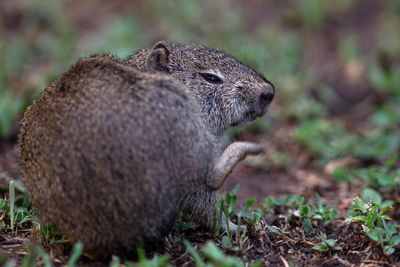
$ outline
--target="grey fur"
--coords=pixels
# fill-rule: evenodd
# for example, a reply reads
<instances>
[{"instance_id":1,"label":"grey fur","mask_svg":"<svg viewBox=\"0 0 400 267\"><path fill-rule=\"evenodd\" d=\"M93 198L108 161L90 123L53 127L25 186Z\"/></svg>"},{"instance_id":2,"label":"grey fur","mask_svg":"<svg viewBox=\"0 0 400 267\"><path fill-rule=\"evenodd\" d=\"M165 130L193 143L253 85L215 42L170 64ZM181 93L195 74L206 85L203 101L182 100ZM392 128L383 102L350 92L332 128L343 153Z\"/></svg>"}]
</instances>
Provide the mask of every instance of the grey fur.
<instances>
[{"instance_id":1,"label":"grey fur","mask_svg":"<svg viewBox=\"0 0 400 267\"><path fill-rule=\"evenodd\" d=\"M68 237L71 242L83 241L86 251L95 256L106 257L112 254L128 256L134 253L138 244L150 245L158 242L172 230L178 210L182 211L184 216L210 228L214 228L214 218L217 196L215 192L223 183L235 165L247 155L260 153L262 149L260 145L244 142L233 143L222 153L221 135L229 126L251 121L265 113L273 96L274 88L265 78L234 58L220 51L195 45L182 45L164 41L155 44L154 48L140 51L125 61L109 56L98 56L78 61L48 87L26 111L22 120L19 137L20 160L26 185L32 203L42 215ZM210 84L198 72L217 72L224 76L222 84Z\"/></svg>"}]
</instances>

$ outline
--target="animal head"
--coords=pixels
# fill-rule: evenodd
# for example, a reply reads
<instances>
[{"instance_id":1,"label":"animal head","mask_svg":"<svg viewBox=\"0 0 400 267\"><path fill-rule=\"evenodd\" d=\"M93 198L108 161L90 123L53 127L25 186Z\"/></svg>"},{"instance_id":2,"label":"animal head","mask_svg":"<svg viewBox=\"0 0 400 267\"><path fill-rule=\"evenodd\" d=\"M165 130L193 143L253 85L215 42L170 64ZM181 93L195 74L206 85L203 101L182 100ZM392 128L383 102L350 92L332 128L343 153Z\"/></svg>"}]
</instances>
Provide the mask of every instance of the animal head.
<instances>
[{"instance_id":1,"label":"animal head","mask_svg":"<svg viewBox=\"0 0 400 267\"><path fill-rule=\"evenodd\" d=\"M168 74L172 76L186 85L199 105L202 119L214 135L221 135L223 131L232 126L242 125L253 121L258 117L263 116L267 111L274 97L275 92L274 87L266 78L232 56L222 51L205 47L198 45L182 45L166 41L160 41L154 45L152 49L148 51L145 61L145 68L147 72L160 72Z\"/></svg>"}]
</instances>

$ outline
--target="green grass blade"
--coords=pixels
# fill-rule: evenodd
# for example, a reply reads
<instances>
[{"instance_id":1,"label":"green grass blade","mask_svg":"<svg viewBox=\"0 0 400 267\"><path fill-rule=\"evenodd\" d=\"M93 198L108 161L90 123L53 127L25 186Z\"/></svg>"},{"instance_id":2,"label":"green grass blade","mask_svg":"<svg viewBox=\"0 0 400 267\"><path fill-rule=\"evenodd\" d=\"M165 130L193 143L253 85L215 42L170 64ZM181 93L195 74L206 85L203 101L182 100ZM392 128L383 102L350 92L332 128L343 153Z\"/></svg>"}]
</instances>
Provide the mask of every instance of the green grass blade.
<instances>
[{"instance_id":1,"label":"green grass blade","mask_svg":"<svg viewBox=\"0 0 400 267\"><path fill-rule=\"evenodd\" d=\"M72 267L76 266L76 262L77 262L83 250L83 243L81 242L76 242L72 250L72 252L67 264L68 267Z\"/></svg>"},{"instance_id":2,"label":"green grass blade","mask_svg":"<svg viewBox=\"0 0 400 267\"><path fill-rule=\"evenodd\" d=\"M45 267L52 267L52 265L51 261L49 257L46 253L41 245L37 245L36 248L36 250L40 256L43 260L44 264Z\"/></svg>"},{"instance_id":3,"label":"green grass blade","mask_svg":"<svg viewBox=\"0 0 400 267\"><path fill-rule=\"evenodd\" d=\"M14 226L15 222L14 219L14 214L15 196L15 189L14 180L11 180L9 184L9 196L10 204L9 202L10 208L10 216L11 226L11 230L14 231Z\"/></svg>"},{"instance_id":4,"label":"green grass blade","mask_svg":"<svg viewBox=\"0 0 400 267\"><path fill-rule=\"evenodd\" d=\"M191 254L195 262L197 267L205 267L205 264L199 254L194 247L193 247L189 241L185 240L184 241L185 246L187 249Z\"/></svg>"}]
</instances>

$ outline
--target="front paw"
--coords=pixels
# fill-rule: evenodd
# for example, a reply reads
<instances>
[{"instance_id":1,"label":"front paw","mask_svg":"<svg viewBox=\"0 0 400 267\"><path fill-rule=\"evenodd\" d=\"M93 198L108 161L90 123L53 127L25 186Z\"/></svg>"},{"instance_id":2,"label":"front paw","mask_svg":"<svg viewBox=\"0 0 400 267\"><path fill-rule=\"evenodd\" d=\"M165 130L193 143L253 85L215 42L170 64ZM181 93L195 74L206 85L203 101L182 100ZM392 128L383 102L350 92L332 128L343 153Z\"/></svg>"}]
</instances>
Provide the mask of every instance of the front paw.
<instances>
[{"instance_id":1,"label":"front paw","mask_svg":"<svg viewBox=\"0 0 400 267\"><path fill-rule=\"evenodd\" d=\"M235 224L229 220L228 222L229 228L229 230L231 233L240 234L240 233L245 231L246 230L246 226L245 225L241 225L239 226ZM223 223L221 226L222 231L227 231L227 227L226 223Z\"/></svg>"}]
</instances>

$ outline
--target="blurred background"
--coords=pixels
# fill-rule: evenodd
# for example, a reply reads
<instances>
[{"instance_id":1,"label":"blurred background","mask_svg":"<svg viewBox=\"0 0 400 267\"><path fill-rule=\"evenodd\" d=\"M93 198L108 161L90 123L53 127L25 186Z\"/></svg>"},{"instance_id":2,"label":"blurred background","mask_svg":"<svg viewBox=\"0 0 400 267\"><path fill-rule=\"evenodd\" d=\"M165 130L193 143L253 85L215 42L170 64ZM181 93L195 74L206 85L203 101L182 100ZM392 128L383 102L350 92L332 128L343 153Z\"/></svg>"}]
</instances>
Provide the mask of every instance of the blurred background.
<instances>
[{"instance_id":1,"label":"blurred background","mask_svg":"<svg viewBox=\"0 0 400 267\"><path fill-rule=\"evenodd\" d=\"M57 0L0 0L0 176L18 178L20 174L17 161L16 138L18 131L18 120L32 100L78 58L98 54L110 53L123 58L142 48L151 47L154 42L164 39L182 43L198 43L228 52L265 75L276 86L276 98L268 114L247 128L230 130L227 139L241 139L259 141L266 146L267 155L257 158L250 158L235 171L226 188L241 182L239 196L260 198L269 194L307 193L315 190L324 191L334 185L324 183L338 167L356 166L365 167L383 162L399 151L400 143L400 1L352 0L325 1L321 0L137 0Z\"/></svg>"}]
</instances>

